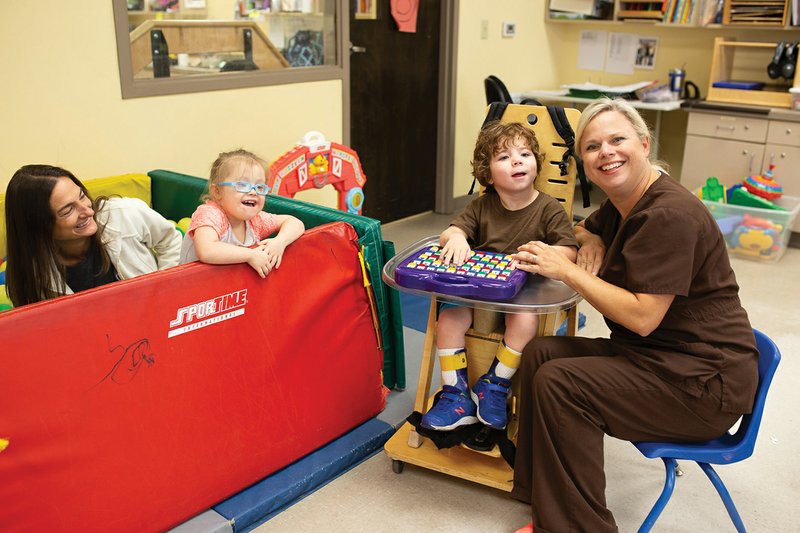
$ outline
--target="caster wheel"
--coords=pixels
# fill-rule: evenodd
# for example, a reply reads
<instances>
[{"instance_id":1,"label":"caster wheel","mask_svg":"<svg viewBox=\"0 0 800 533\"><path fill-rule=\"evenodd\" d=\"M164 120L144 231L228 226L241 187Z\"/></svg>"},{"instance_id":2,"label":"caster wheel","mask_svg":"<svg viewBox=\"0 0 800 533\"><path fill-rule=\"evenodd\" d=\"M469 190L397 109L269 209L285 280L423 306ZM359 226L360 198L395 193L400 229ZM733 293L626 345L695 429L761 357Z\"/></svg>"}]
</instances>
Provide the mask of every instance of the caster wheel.
<instances>
[{"instance_id":1,"label":"caster wheel","mask_svg":"<svg viewBox=\"0 0 800 533\"><path fill-rule=\"evenodd\" d=\"M398 474L402 473L405 464L403 461L397 460L392 460L392 469L394 473Z\"/></svg>"}]
</instances>

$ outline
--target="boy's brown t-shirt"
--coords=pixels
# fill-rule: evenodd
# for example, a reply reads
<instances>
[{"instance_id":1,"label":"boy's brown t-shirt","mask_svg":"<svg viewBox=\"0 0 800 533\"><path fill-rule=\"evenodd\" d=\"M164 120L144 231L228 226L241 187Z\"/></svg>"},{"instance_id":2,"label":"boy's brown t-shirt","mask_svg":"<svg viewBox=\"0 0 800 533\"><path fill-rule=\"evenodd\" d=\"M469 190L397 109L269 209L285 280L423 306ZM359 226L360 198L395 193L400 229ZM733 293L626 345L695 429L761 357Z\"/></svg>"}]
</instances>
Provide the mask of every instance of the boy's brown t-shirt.
<instances>
[{"instance_id":1,"label":"boy's brown t-shirt","mask_svg":"<svg viewBox=\"0 0 800 533\"><path fill-rule=\"evenodd\" d=\"M550 245L577 246L571 223L562 205L552 197L540 192L535 200L527 207L514 211L508 210L503 206L497 193L493 189L488 191L472 201L451 224L460 228L466 233L469 242L473 249L511 254L517 252L518 247L531 241L540 240Z\"/></svg>"}]
</instances>

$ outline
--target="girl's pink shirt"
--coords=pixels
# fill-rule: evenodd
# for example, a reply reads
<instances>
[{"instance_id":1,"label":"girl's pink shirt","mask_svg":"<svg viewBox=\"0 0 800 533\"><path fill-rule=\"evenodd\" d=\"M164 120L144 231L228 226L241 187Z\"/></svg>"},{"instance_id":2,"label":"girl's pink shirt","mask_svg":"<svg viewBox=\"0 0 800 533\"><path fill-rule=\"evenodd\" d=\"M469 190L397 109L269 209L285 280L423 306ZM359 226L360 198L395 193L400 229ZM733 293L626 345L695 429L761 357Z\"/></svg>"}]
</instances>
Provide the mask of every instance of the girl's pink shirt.
<instances>
[{"instance_id":1,"label":"girl's pink shirt","mask_svg":"<svg viewBox=\"0 0 800 533\"><path fill-rule=\"evenodd\" d=\"M198 207L192 216L190 225L187 231L187 235L193 238L193 234L196 229L203 226L208 226L215 230L220 239L225 234L230 226L230 221L221 207L213 201L207 201L206 203ZM276 215L262 211L258 213L258 215L247 221L251 227L258 241L267 238L278 229L278 224Z\"/></svg>"}]
</instances>

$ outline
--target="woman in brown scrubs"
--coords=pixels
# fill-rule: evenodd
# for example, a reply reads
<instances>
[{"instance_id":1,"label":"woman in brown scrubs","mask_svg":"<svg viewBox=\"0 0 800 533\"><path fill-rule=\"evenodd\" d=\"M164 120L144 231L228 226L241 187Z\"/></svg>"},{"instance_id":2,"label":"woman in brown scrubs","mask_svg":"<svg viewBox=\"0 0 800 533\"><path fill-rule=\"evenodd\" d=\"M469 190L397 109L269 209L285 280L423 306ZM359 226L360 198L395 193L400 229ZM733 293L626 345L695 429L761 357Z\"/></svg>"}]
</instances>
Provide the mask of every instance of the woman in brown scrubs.
<instances>
[{"instance_id":1,"label":"woman in brown scrubs","mask_svg":"<svg viewBox=\"0 0 800 533\"><path fill-rule=\"evenodd\" d=\"M750 323L738 297L738 288L718 226L700 201L649 160L651 141L647 126L634 108L624 100L601 99L586 107L577 128L577 145L587 176L608 195L608 200L574 229L580 246L576 265L542 242L527 243L516 256L522 269L566 283L603 314L611 333L610 338L537 337L524 350L520 371L522 393L513 496L532 505L533 522L519 531L617 531L616 521L606 505L603 445L604 434L630 441L700 441L720 436L752 407L757 380L757 351Z\"/></svg>"}]
</instances>

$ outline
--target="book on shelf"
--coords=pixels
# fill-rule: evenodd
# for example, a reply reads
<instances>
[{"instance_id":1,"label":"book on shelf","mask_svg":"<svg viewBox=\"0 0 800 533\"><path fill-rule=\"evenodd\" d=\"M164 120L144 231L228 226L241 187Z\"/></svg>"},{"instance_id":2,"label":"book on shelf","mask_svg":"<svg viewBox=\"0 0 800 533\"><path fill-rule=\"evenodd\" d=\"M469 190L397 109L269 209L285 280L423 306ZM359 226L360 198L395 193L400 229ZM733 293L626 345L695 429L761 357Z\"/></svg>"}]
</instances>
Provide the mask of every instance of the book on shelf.
<instances>
[{"instance_id":1,"label":"book on shelf","mask_svg":"<svg viewBox=\"0 0 800 533\"><path fill-rule=\"evenodd\" d=\"M621 1L619 5L619 9L617 13L617 18L625 20L661 21L663 17L663 8L664 4L663 0L632 0L628 1Z\"/></svg>"},{"instance_id":2,"label":"book on shelf","mask_svg":"<svg viewBox=\"0 0 800 533\"><path fill-rule=\"evenodd\" d=\"M580 14L586 16L591 16L594 14L595 6L594 0L550 0L549 7L550 11L556 11Z\"/></svg>"},{"instance_id":3,"label":"book on shelf","mask_svg":"<svg viewBox=\"0 0 800 533\"><path fill-rule=\"evenodd\" d=\"M722 12L723 4L723 0L665 0L662 20L664 24L679 25L704 26L715 23Z\"/></svg>"}]
</instances>

